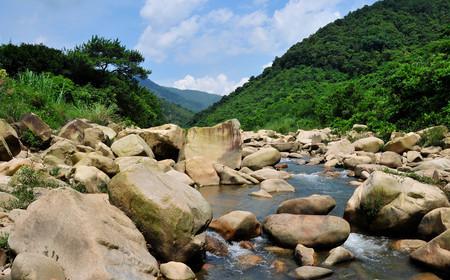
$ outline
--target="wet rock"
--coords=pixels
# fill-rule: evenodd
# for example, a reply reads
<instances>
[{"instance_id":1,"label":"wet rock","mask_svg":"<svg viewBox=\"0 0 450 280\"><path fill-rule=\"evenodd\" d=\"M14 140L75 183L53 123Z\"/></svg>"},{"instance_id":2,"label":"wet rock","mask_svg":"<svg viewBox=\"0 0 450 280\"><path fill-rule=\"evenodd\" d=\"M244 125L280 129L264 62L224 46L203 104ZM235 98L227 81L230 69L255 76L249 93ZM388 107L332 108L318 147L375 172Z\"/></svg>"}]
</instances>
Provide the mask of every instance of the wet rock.
<instances>
[{"instance_id":1,"label":"wet rock","mask_svg":"<svg viewBox=\"0 0 450 280\"><path fill-rule=\"evenodd\" d=\"M264 222L264 232L268 234L276 243L289 248L293 248L299 243L305 246L314 248L319 247L334 247L343 243L349 235L350 231L350 225L343 219L338 217L332 216L306 215L280 214L275 214L267 217Z\"/></svg>"},{"instance_id":2,"label":"wet rock","mask_svg":"<svg viewBox=\"0 0 450 280\"><path fill-rule=\"evenodd\" d=\"M421 247L410 254L411 259L418 262L426 265L434 269L440 270L450 274L450 230L447 230L436 237L426 244L425 246Z\"/></svg>"},{"instance_id":3,"label":"wet rock","mask_svg":"<svg viewBox=\"0 0 450 280\"><path fill-rule=\"evenodd\" d=\"M332 266L339 263L346 262L353 260L355 258L352 252L341 246L340 246L330 250L329 255L323 263L324 266Z\"/></svg>"},{"instance_id":4,"label":"wet rock","mask_svg":"<svg viewBox=\"0 0 450 280\"><path fill-rule=\"evenodd\" d=\"M302 245L303 244L298 244L296 247L294 252L296 260L300 265L305 266L313 266L317 264L317 256L313 248L309 248Z\"/></svg>"},{"instance_id":5,"label":"wet rock","mask_svg":"<svg viewBox=\"0 0 450 280\"><path fill-rule=\"evenodd\" d=\"M152 151L145 141L138 135L131 134L115 141L111 146L112 151L119 157L138 156L147 156L154 159L154 155Z\"/></svg>"},{"instance_id":6,"label":"wet rock","mask_svg":"<svg viewBox=\"0 0 450 280\"><path fill-rule=\"evenodd\" d=\"M206 251L218 256L227 256L229 252L227 243L226 243L219 239L209 234L206 234L206 238L205 247Z\"/></svg>"},{"instance_id":7,"label":"wet rock","mask_svg":"<svg viewBox=\"0 0 450 280\"><path fill-rule=\"evenodd\" d=\"M274 197L269 193L267 191L260 189L262 190L254 191L256 192L252 192L248 195L262 198L265 198L270 199Z\"/></svg>"},{"instance_id":8,"label":"wet rock","mask_svg":"<svg viewBox=\"0 0 450 280\"><path fill-rule=\"evenodd\" d=\"M386 151L390 151L395 152L399 154L401 154L406 151L411 150L412 150L414 146L418 143L420 139L420 135L412 132L403 136L397 137L393 139L387 143L386 144L384 148Z\"/></svg>"},{"instance_id":9,"label":"wet rock","mask_svg":"<svg viewBox=\"0 0 450 280\"><path fill-rule=\"evenodd\" d=\"M250 175L254 177L260 181L263 181L269 179L288 179L292 176L290 174L284 171L279 171L274 169L268 168L262 168L262 169L252 172Z\"/></svg>"},{"instance_id":10,"label":"wet rock","mask_svg":"<svg viewBox=\"0 0 450 280\"><path fill-rule=\"evenodd\" d=\"M279 151L273 148L264 148L244 158L242 162L242 166L245 167L249 167L250 169L257 170L262 168L266 166L272 166L279 162L281 158L281 155Z\"/></svg>"},{"instance_id":11,"label":"wet rock","mask_svg":"<svg viewBox=\"0 0 450 280\"><path fill-rule=\"evenodd\" d=\"M11 271L11 280L41 280L45 279L54 280L66 280L64 272L60 265L54 260L41 254L32 253L28 253L24 252L19 254L14 260Z\"/></svg>"},{"instance_id":12,"label":"wet rock","mask_svg":"<svg viewBox=\"0 0 450 280\"><path fill-rule=\"evenodd\" d=\"M255 250L255 246L252 242L245 240L243 240L239 242L239 246L244 249L249 250Z\"/></svg>"},{"instance_id":13,"label":"wet rock","mask_svg":"<svg viewBox=\"0 0 450 280\"><path fill-rule=\"evenodd\" d=\"M0 118L0 161L8 161L20 153L21 149L21 145L17 134L15 130L4 120Z\"/></svg>"},{"instance_id":14,"label":"wet rock","mask_svg":"<svg viewBox=\"0 0 450 280\"><path fill-rule=\"evenodd\" d=\"M418 234L422 236L427 239L431 239L442 233L450 228L450 207L441 207L443 208L438 208L431 211L426 214L422 219L418 227Z\"/></svg>"},{"instance_id":15,"label":"wet rock","mask_svg":"<svg viewBox=\"0 0 450 280\"><path fill-rule=\"evenodd\" d=\"M318 267L312 266L302 266L294 270L293 277L296 279L305 280L318 279L323 278L327 276L332 274L333 272L332 270L325 268Z\"/></svg>"},{"instance_id":16,"label":"wet rock","mask_svg":"<svg viewBox=\"0 0 450 280\"><path fill-rule=\"evenodd\" d=\"M210 223L209 228L217 232L226 240L247 240L259 236L261 233L261 225L258 221L253 213L246 211L233 211L214 220Z\"/></svg>"},{"instance_id":17,"label":"wet rock","mask_svg":"<svg viewBox=\"0 0 450 280\"><path fill-rule=\"evenodd\" d=\"M443 280L434 274L429 272L425 272L423 273L419 273L408 279L411 280Z\"/></svg>"},{"instance_id":18,"label":"wet rock","mask_svg":"<svg viewBox=\"0 0 450 280\"><path fill-rule=\"evenodd\" d=\"M263 249L273 254L281 256L293 255L294 254L294 250L286 248L284 248L276 246L267 246Z\"/></svg>"},{"instance_id":19,"label":"wet rock","mask_svg":"<svg viewBox=\"0 0 450 280\"><path fill-rule=\"evenodd\" d=\"M261 183L261 190L263 190L269 193L276 192L295 192L295 188L287 182L285 180L279 179L269 179L262 182Z\"/></svg>"},{"instance_id":20,"label":"wet rock","mask_svg":"<svg viewBox=\"0 0 450 280\"><path fill-rule=\"evenodd\" d=\"M191 177L194 182L200 186L204 186L219 185L220 181L220 178L217 173L214 167L213 163L206 158L202 157L195 157L190 159L186 160L186 173Z\"/></svg>"},{"instance_id":21,"label":"wet rock","mask_svg":"<svg viewBox=\"0 0 450 280\"><path fill-rule=\"evenodd\" d=\"M287 271L287 266L285 262L277 259L273 261L270 267L274 269L276 273L283 273Z\"/></svg>"},{"instance_id":22,"label":"wet rock","mask_svg":"<svg viewBox=\"0 0 450 280\"><path fill-rule=\"evenodd\" d=\"M28 206L27 211L14 218L15 226L9 237L8 243L13 251L19 254L26 253L45 254L54 259L63 269L66 277L73 280L96 279L155 279L159 271L157 262L149 253L143 236L137 229L131 220L115 207L109 204L107 195L101 194L82 194L69 188L62 188L53 190Z\"/></svg>"},{"instance_id":23,"label":"wet rock","mask_svg":"<svg viewBox=\"0 0 450 280\"><path fill-rule=\"evenodd\" d=\"M176 262L170 261L172 262L165 263L160 265L160 269L161 273L165 278L165 279L172 280L192 280L196 279L196 277L192 270L186 265L184 263Z\"/></svg>"},{"instance_id":24,"label":"wet rock","mask_svg":"<svg viewBox=\"0 0 450 280\"><path fill-rule=\"evenodd\" d=\"M202 234L212 219L212 213L210 205L197 190L175 180L164 173L155 171L143 163L132 167L116 175L108 184L108 188L111 202L123 210L139 227L154 253L163 261L179 261L184 263L194 260L201 260L200 256L204 253L205 234Z\"/></svg>"},{"instance_id":25,"label":"wet rock","mask_svg":"<svg viewBox=\"0 0 450 280\"><path fill-rule=\"evenodd\" d=\"M363 227L374 232L383 232L383 234L389 234L405 232L415 232L421 218L430 211L436 208L448 206L449 203L445 195L438 187L421 183L410 178L389 174L383 172L375 171L368 180L355 190L352 196L347 203L344 216L350 222Z\"/></svg>"},{"instance_id":26,"label":"wet rock","mask_svg":"<svg viewBox=\"0 0 450 280\"><path fill-rule=\"evenodd\" d=\"M378 163L382 165L387 166L393 168L397 168L402 166L402 157L398 154L394 152L390 152L388 151L383 153L382 152L380 159Z\"/></svg>"},{"instance_id":27,"label":"wet rock","mask_svg":"<svg viewBox=\"0 0 450 280\"><path fill-rule=\"evenodd\" d=\"M241 172L232 169L224 165L215 163L213 165L216 171L220 178L220 184L223 185L242 185L246 184L249 185L253 184L253 182L246 179L246 174L241 174Z\"/></svg>"},{"instance_id":28,"label":"wet rock","mask_svg":"<svg viewBox=\"0 0 450 280\"><path fill-rule=\"evenodd\" d=\"M422 240L416 239L400 239L402 240L397 240L392 243L391 246L394 250L410 253L423 246L427 244L427 242Z\"/></svg>"},{"instance_id":29,"label":"wet rock","mask_svg":"<svg viewBox=\"0 0 450 280\"><path fill-rule=\"evenodd\" d=\"M325 215L329 213L336 205L336 201L332 197L328 195L313 195L301 198L297 198L284 201L279 206L277 210L277 214L284 213L295 214L318 215Z\"/></svg>"},{"instance_id":30,"label":"wet rock","mask_svg":"<svg viewBox=\"0 0 450 280\"><path fill-rule=\"evenodd\" d=\"M376 137L366 137L368 138L363 138L358 140L353 143L353 147L354 146L356 151L363 151L367 152L376 153L383 147L384 143L384 141Z\"/></svg>"},{"instance_id":31,"label":"wet rock","mask_svg":"<svg viewBox=\"0 0 450 280\"><path fill-rule=\"evenodd\" d=\"M237 260L239 265L241 269L245 270L255 266L263 262L263 258L260 256L252 254L244 254L246 255L241 255L237 257Z\"/></svg>"},{"instance_id":32,"label":"wet rock","mask_svg":"<svg viewBox=\"0 0 450 280\"><path fill-rule=\"evenodd\" d=\"M242 148L240 128L240 124L238 120L231 120L219 124L213 127L194 127L189 129L187 133L186 140L183 150L183 159L187 160L201 156L213 162L220 163L233 169L237 169L241 167L241 154Z\"/></svg>"}]
</instances>

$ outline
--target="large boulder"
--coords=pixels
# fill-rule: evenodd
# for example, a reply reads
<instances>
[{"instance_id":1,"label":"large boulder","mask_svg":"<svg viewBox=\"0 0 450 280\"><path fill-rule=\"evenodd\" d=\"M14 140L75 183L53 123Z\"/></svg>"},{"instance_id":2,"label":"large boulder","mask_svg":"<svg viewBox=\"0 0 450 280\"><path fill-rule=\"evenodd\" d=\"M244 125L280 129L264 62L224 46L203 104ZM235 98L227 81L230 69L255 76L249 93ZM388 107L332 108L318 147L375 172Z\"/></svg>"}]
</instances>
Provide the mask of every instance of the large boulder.
<instances>
[{"instance_id":1,"label":"large boulder","mask_svg":"<svg viewBox=\"0 0 450 280\"><path fill-rule=\"evenodd\" d=\"M325 154L326 157L333 156L341 156L345 155L352 154L356 151L354 147L350 141L346 139L341 140L328 143L326 155Z\"/></svg>"},{"instance_id":2,"label":"large boulder","mask_svg":"<svg viewBox=\"0 0 450 280\"><path fill-rule=\"evenodd\" d=\"M196 157L186 160L186 173L191 177L194 182L200 186L205 186L220 185L220 178L217 173L212 162L207 159L203 157Z\"/></svg>"},{"instance_id":3,"label":"large boulder","mask_svg":"<svg viewBox=\"0 0 450 280\"><path fill-rule=\"evenodd\" d=\"M66 188L51 190L47 195L42 196L30 205L25 212L15 219L15 226L9 237L8 243L12 250L18 254L27 253L46 255L54 259L63 269L66 277L73 280L96 279L156 279L158 272L158 265L155 259L148 253L145 239L135 226L131 220L115 207L109 204L107 195L101 194L82 194L72 189Z\"/></svg>"},{"instance_id":4,"label":"large boulder","mask_svg":"<svg viewBox=\"0 0 450 280\"><path fill-rule=\"evenodd\" d=\"M29 113L29 114L24 115L21 120L21 124L26 127L26 129L32 133L35 136L41 139L41 141L46 142L50 140L52 133L52 131L50 127L38 116L33 113Z\"/></svg>"},{"instance_id":5,"label":"large boulder","mask_svg":"<svg viewBox=\"0 0 450 280\"><path fill-rule=\"evenodd\" d=\"M438 269L447 273L450 273L450 229L445 231L433 239L426 245L414 251L410 256L413 260L426 265L434 269Z\"/></svg>"},{"instance_id":6,"label":"large boulder","mask_svg":"<svg viewBox=\"0 0 450 280\"><path fill-rule=\"evenodd\" d=\"M391 168L397 168L402 166L402 158L398 153L388 151L381 154L381 155L378 163L381 165L387 166Z\"/></svg>"},{"instance_id":7,"label":"large boulder","mask_svg":"<svg viewBox=\"0 0 450 280\"><path fill-rule=\"evenodd\" d=\"M367 152L376 153L383 147L384 143L384 141L376 137L366 137L368 138L363 138L358 140L353 143L353 145L356 151L363 151Z\"/></svg>"},{"instance_id":8,"label":"large boulder","mask_svg":"<svg viewBox=\"0 0 450 280\"><path fill-rule=\"evenodd\" d=\"M371 175L363 184L355 190L346 207L344 217L353 224L361 226L371 231L378 232L385 234L403 232L407 231L411 232L415 232L418 224L424 215L435 208L444 207L449 205L447 198L443 192L436 186L424 184L407 177L388 174L380 171L375 171Z\"/></svg>"},{"instance_id":9,"label":"large boulder","mask_svg":"<svg viewBox=\"0 0 450 280\"><path fill-rule=\"evenodd\" d=\"M223 185L245 185L243 184L252 185L253 183L254 182L247 180L251 178L253 178L252 177L244 173L239 172L221 164L215 163L213 165L216 171L220 178L220 184Z\"/></svg>"},{"instance_id":10,"label":"large boulder","mask_svg":"<svg viewBox=\"0 0 450 280\"><path fill-rule=\"evenodd\" d=\"M82 166L93 166L99 169L105 173L111 176L112 176L119 172L119 167L115 162L113 159L106 157L94 152L92 152L82 156L80 160L76 162L75 167Z\"/></svg>"},{"instance_id":11,"label":"large boulder","mask_svg":"<svg viewBox=\"0 0 450 280\"><path fill-rule=\"evenodd\" d=\"M261 233L261 225L258 221L256 217L253 213L246 211L232 211L212 221L208 227L217 232L226 240L247 240L259 236Z\"/></svg>"},{"instance_id":12,"label":"large boulder","mask_svg":"<svg viewBox=\"0 0 450 280\"><path fill-rule=\"evenodd\" d=\"M48 149L44 151L43 156L44 163L51 166L65 166L73 164L72 159L72 155L77 151L76 147L73 142L65 139L52 144Z\"/></svg>"},{"instance_id":13,"label":"large boulder","mask_svg":"<svg viewBox=\"0 0 450 280\"><path fill-rule=\"evenodd\" d=\"M256 170L260 169L266 166L270 166L274 165L280 161L281 157L281 155L279 151L271 147L267 148L264 148L254 153L249 155L243 159L242 166L252 168L250 169Z\"/></svg>"},{"instance_id":14,"label":"large boulder","mask_svg":"<svg viewBox=\"0 0 450 280\"><path fill-rule=\"evenodd\" d=\"M277 210L277 214L284 213L294 214L317 215L326 215L336 206L336 202L331 196L327 195L311 195L311 196L286 200L280 204Z\"/></svg>"},{"instance_id":15,"label":"large boulder","mask_svg":"<svg viewBox=\"0 0 450 280\"><path fill-rule=\"evenodd\" d=\"M118 174L112 179L108 185L111 202L120 208L139 226L151 248L158 258L163 261L179 261L184 263L194 260L201 260L201 256L204 252L205 235L201 233L206 229L212 218L212 213L210 205L197 190L176 180L164 173L156 171L144 164L133 166Z\"/></svg>"},{"instance_id":16,"label":"large boulder","mask_svg":"<svg viewBox=\"0 0 450 280\"><path fill-rule=\"evenodd\" d=\"M386 143L385 148L384 146L385 151L390 151L395 152L399 154L402 154L403 152L411 150L419 141L421 137L417 134L412 132L403 136L397 137Z\"/></svg>"},{"instance_id":17,"label":"large boulder","mask_svg":"<svg viewBox=\"0 0 450 280\"><path fill-rule=\"evenodd\" d=\"M119 157L138 156L147 156L153 158L155 157L151 149L143 139L139 135L131 134L115 141L111 146L112 151Z\"/></svg>"},{"instance_id":18,"label":"large boulder","mask_svg":"<svg viewBox=\"0 0 450 280\"><path fill-rule=\"evenodd\" d=\"M80 144L83 143L84 137L84 130L93 126L84 121L79 119L74 119L76 120L71 121L61 128L59 133L58 136L64 138Z\"/></svg>"},{"instance_id":19,"label":"large boulder","mask_svg":"<svg viewBox=\"0 0 450 280\"><path fill-rule=\"evenodd\" d=\"M173 169L166 172L164 172L175 180L177 180L187 185L194 185L195 183L189 176L182 172L180 172Z\"/></svg>"},{"instance_id":20,"label":"large boulder","mask_svg":"<svg viewBox=\"0 0 450 280\"><path fill-rule=\"evenodd\" d=\"M11 280L40 280L44 279L53 280L66 280L64 272L60 265L54 260L41 254L31 253L24 252L16 256L13 263L11 271Z\"/></svg>"},{"instance_id":21,"label":"large boulder","mask_svg":"<svg viewBox=\"0 0 450 280\"><path fill-rule=\"evenodd\" d=\"M186 141L183 149L182 158L188 160L196 157L201 156L213 162L220 163L233 169L237 169L241 167L241 157L242 145L239 120L231 120L219 124L213 127L194 127L189 129L186 136Z\"/></svg>"},{"instance_id":22,"label":"large boulder","mask_svg":"<svg viewBox=\"0 0 450 280\"><path fill-rule=\"evenodd\" d=\"M91 147L95 149L98 143L101 143L106 141L106 137L102 130L96 127L85 128L84 133L83 144L87 146Z\"/></svg>"},{"instance_id":23,"label":"large boulder","mask_svg":"<svg viewBox=\"0 0 450 280\"><path fill-rule=\"evenodd\" d=\"M433 238L447 230L450 229L450 207L442 207L433 210L426 214L422 219L418 227L418 233L422 236L428 239Z\"/></svg>"},{"instance_id":24,"label":"large boulder","mask_svg":"<svg viewBox=\"0 0 450 280\"><path fill-rule=\"evenodd\" d=\"M107 184L109 183L110 179L106 174L97 168L92 166L79 166L75 168L73 176L74 181L79 184L85 187L86 191L89 193L97 193L101 192L106 189Z\"/></svg>"},{"instance_id":25,"label":"large boulder","mask_svg":"<svg viewBox=\"0 0 450 280\"><path fill-rule=\"evenodd\" d=\"M283 179L269 179L262 182L261 183L261 190L263 190L269 193L274 192L295 192L295 188Z\"/></svg>"},{"instance_id":26,"label":"large boulder","mask_svg":"<svg viewBox=\"0 0 450 280\"><path fill-rule=\"evenodd\" d=\"M269 168L263 168L258 170L257 170L250 173L250 175L261 181L269 179L288 179L292 176L287 172L283 171L279 171L275 169Z\"/></svg>"},{"instance_id":27,"label":"large boulder","mask_svg":"<svg viewBox=\"0 0 450 280\"><path fill-rule=\"evenodd\" d=\"M17 134L15 130L4 120L0 118L0 161L8 161L20 153L21 149L21 145Z\"/></svg>"},{"instance_id":28,"label":"large boulder","mask_svg":"<svg viewBox=\"0 0 450 280\"><path fill-rule=\"evenodd\" d=\"M445 171L450 170L450 159L446 158L435 158L437 159L428 160L420 162L417 166L413 168L414 171L418 171L435 169Z\"/></svg>"},{"instance_id":29,"label":"large boulder","mask_svg":"<svg viewBox=\"0 0 450 280\"><path fill-rule=\"evenodd\" d=\"M344 164L345 168L354 170L358 165L366 164L370 164L374 161L373 160L371 157L362 155L361 156L357 155L351 155L344 160Z\"/></svg>"},{"instance_id":30,"label":"large boulder","mask_svg":"<svg viewBox=\"0 0 450 280\"><path fill-rule=\"evenodd\" d=\"M332 216L306 215L282 214L275 214L267 217L264 222L264 232L268 234L274 241L282 246L293 248L299 244L309 247L333 247L343 244L350 234L350 225L343 219L338 217Z\"/></svg>"}]
</instances>

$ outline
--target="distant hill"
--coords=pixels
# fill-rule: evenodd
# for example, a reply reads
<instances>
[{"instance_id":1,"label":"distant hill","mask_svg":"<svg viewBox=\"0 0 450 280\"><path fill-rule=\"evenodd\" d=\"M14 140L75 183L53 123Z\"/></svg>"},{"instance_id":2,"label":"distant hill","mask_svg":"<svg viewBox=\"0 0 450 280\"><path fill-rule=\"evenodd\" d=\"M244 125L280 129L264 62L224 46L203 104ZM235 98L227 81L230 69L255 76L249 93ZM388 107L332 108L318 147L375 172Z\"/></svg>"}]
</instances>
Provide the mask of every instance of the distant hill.
<instances>
[{"instance_id":1,"label":"distant hill","mask_svg":"<svg viewBox=\"0 0 450 280\"><path fill-rule=\"evenodd\" d=\"M170 87L161 86L150 80L146 79L147 80L140 80L141 85L152 91L154 93L159 97L176 104L189 110L194 112L198 112L203 110L220 100L222 96L205 92L194 90L182 90Z\"/></svg>"},{"instance_id":2,"label":"distant hill","mask_svg":"<svg viewBox=\"0 0 450 280\"><path fill-rule=\"evenodd\" d=\"M211 125L233 117L239 119L243 128L247 130L264 128L277 130L282 132L291 131L301 128L312 128L328 126L343 130L349 129L355 123L365 123L373 130L386 136L393 130L413 130L436 124L450 125L450 0L384 0L362 8L322 28L313 35L294 45L282 56L274 59L273 66L265 69L261 75L250 78L250 81L193 118L192 125Z\"/></svg>"},{"instance_id":3,"label":"distant hill","mask_svg":"<svg viewBox=\"0 0 450 280\"><path fill-rule=\"evenodd\" d=\"M191 120L195 113L177 104L170 102L163 98L160 98L161 110L165 120L165 122L179 125L182 127L186 127Z\"/></svg>"}]
</instances>

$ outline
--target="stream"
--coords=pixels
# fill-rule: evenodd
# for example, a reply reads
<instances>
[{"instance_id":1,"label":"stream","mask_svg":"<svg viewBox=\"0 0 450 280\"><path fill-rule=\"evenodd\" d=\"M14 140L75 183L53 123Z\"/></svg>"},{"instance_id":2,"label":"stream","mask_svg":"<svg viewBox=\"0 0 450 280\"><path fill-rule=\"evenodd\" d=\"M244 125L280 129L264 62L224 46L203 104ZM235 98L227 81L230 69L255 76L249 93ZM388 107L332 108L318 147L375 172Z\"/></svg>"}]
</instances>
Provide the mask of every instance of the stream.
<instances>
[{"instance_id":1,"label":"stream","mask_svg":"<svg viewBox=\"0 0 450 280\"><path fill-rule=\"evenodd\" d=\"M212 206L214 217L219 217L228 212L235 210L242 210L249 211L255 214L260 222L263 222L265 217L276 212L278 205L285 200L315 194L323 194L332 196L336 201L336 206L330 214L342 217L346 203L352 194L355 188L348 184L351 180L344 170L339 170L339 177L327 177L320 173L324 170L322 166L314 166L298 165L294 161L284 160L289 166L287 171L295 175L287 181L296 188L295 193L287 193L273 194L273 199L263 199L247 195L259 189L259 186L242 187L238 186L226 186L206 187L199 190ZM264 235L251 240L255 246L254 250L242 249L236 241L229 244L229 255L225 257L220 257L207 253L206 268L197 274L198 280L217 279L238 279L242 280L251 279L293 279L287 274L300 265L295 262L293 254L278 255L267 251L265 247L274 245ZM364 235L359 233L351 233L349 237L343 246L355 254L356 260L348 263L339 264L333 267L334 273L329 277L322 279L407 279L414 275L424 271L410 263L408 255L391 249L390 246L391 240L385 237ZM241 266L238 260L238 256L247 254L254 254L262 257L263 261L259 264L249 268ZM287 268L286 272L278 272L270 265L276 260L284 262ZM319 265L327 256L327 251L322 252L317 251L319 259ZM221 239L219 235L213 232L207 233Z\"/></svg>"}]
</instances>

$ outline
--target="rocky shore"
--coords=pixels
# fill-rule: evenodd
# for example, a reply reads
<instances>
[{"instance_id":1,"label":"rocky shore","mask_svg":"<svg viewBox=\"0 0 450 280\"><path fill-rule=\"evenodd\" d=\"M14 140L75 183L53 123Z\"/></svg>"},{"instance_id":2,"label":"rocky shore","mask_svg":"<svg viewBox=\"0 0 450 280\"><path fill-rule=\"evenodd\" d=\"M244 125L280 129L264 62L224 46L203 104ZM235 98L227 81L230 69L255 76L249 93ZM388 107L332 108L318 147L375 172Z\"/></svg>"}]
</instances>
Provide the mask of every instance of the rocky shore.
<instances>
[{"instance_id":1,"label":"rocky shore","mask_svg":"<svg viewBox=\"0 0 450 280\"><path fill-rule=\"evenodd\" d=\"M195 279L195 272L202 268L206 251L218 256L228 254L226 245L205 231L215 231L226 241L240 241L240 246L252 248L251 239L263 235L268 236L273 243L273 250L288 250L300 266L293 271L284 271L282 263L274 264L274 269L298 279L317 279L332 274L334 265L354 260L354 254L342 246L351 232L361 231L376 235L395 236L399 240L392 246L397 250L408 251L412 262L438 275L450 273L450 135L446 127L438 126L410 133L393 132L388 142L379 139L364 125L356 125L346 135L338 135L330 129L302 130L286 135L267 130L255 132L241 131L238 120L230 120L211 127L183 129L172 124L149 128L125 127L114 123L104 126L80 119L71 121L57 131L53 130L36 115L29 114L16 124L0 120L0 253L1 279L174 279ZM197 189L204 187L220 185L260 185L259 190L249 194L256 199L270 199L282 192L294 192L295 188L286 181L292 175L282 170L287 167L282 158L289 158L300 164L325 166L323 176L336 176L335 168L345 168L354 179L351 183L356 189L346 206L344 217L328 215L337 203L329 195L314 195L287 200L280 204L275 212L259 222L254 213L237 209L215 219L210 205ZM245 267L256 265L260 260L258 256L246 255L239 260ZM315 250L326 250L330 253L324 262L317 263Z\"/></svg>"}]
</instances>

